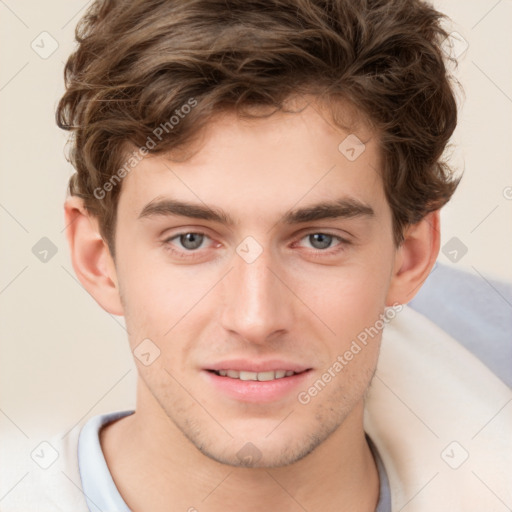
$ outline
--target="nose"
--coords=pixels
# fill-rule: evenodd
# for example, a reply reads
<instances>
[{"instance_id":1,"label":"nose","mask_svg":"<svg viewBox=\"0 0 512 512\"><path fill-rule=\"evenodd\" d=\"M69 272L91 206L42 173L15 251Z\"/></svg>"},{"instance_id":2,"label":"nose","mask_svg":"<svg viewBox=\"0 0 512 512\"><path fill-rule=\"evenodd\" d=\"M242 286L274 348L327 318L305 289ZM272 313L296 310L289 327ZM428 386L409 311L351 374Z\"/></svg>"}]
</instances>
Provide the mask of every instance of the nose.
<instances>
[{"instance_id":1,"label":"nose","mask_svg":"<svg viewBox=\"0 0 512 512\"><path fill-rule=\"evenodd\" d=\"M235 254L234 259L234 267L224 281L225 303L221 318L221 322L224 328L232 334L236 334L250 343L259 344L266 344L272 339L289 331L293 325L296 319L294 312L297 306L293 294L288 287L287 279L272 260L270 254L264 251L254 262L248 263Z\"/></svg>"}]
</instances>

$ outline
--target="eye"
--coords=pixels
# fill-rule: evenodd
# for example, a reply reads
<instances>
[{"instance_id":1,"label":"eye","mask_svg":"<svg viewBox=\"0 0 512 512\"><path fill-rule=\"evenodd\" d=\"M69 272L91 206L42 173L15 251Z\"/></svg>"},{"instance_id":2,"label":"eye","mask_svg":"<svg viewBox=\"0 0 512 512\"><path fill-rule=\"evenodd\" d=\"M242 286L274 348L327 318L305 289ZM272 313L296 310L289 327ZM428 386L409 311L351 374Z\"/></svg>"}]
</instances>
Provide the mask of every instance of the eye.
<instances>
[{"instance_id":1,"label":"eye","mask_svg":"<svg viewBox=\"0 0 512 512\"><path fill-rule=\"evenodd\" d=\"M204 233L200 232L184 232L173 235L163 241L164 248L173 255L179 258L189 258L204 257L204 253L199 249L206 249L207 245L204 243L208 240L212 241L210 237ZM306 235L299 239L298 245L304 240L307 240L313 256L320 256L334 255L344 250L347 245L351 242L337 235L321 232L314 232ZM335 241L339 242L334 245Z\"/></svg>"},{"instance_id":2,"label":"eye","mask_svg":"<svg viewBox=\"0 0 512 512\"><path fill-rule=\"evenodd\" d=\"M336 240L340 243L336 245L342 245L349 242L338 236L326 233L319 232L317 233L311 233L303 237L302 240L308 240L308 241L314 249L325 252L328 252L324 250L332 247L332 243Z\"/></svg>"},{"instance_id":3,"label":"eye","mask_svg":"<svg viewBox=\"0 0 512 512\"><path fill-rule=\"evenodd\" d=\"M310 252L311 257L319 257L334 256L344 251L351 242L339 236L321 232L317 232L315 233L311 233L301 238L298 244L302 245L302 240L307 240L308 245L305 249L310 249L309 254ZM338 243L334 244L337 240Z\"/></svg>"},{"instance_id":4,"label":"eye","mask_svg":"<svg viewBox=\"0 0 512 512\"><path fill-rule=\"evenodd\" d=\"M310 234L305 237L311 244L315 249L328 249L331 244L334 238L333 236L325 233L313 233L315 234Z\"/></svg>"},{"instance_id":5,"label":"eye","mask_svg":"<svg viewBox=\"0 0 512 512\"><path fill-rule=\"evenodd\" d=\"M180 233L166 239L164 242L167 248L173 252L192 252L196 251L201 248L203 243L208 236L203 233L193 232L187 232L185 233ZM175 239L179 245L177 249L173 247Z\"/></svg>"}]
</instances>

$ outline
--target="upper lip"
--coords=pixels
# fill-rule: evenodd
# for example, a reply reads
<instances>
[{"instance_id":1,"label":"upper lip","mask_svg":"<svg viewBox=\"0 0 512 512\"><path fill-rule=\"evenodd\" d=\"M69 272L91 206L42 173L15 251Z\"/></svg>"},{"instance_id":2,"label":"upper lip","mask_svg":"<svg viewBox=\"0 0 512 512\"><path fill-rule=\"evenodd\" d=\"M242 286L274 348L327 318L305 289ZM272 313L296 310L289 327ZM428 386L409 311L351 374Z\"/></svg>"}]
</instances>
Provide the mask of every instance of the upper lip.
<instances>
[{"instance_id":1,"label":"upper lip","mask_svg":"<svg viewBox=\"0 0 512 512\"><path fill-rule=\"evenodd\" d=\"M289 361L275 359L269 360L258 361L243 359L224 360L211 365L204 369L217 371L222 370L233 370L253 372L259 373L260 372L284 370L287 371L293 371L297 374L310 369L310 367Z\"/></svg>"}]
</instances>

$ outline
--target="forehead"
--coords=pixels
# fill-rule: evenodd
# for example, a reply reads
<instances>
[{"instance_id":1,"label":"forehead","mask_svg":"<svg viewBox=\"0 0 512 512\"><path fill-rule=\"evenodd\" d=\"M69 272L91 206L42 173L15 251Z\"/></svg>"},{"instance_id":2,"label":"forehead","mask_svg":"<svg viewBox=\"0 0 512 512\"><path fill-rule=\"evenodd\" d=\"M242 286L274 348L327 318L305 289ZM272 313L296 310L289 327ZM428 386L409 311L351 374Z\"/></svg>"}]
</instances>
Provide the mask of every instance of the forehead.
<instances>
[{"instance_id":1,"label":"forehead","mask_svg":"<svg viewBox=\"0 0 512 512\"><path fill-rule=\"evenodd\" d=\"M296 204L306 205L321 200L337 200L341 195L357 199L366 204L370 202L378 208L383 199L383 189L379 171L380 159L377 136L361 122L355 123L352 111L343 116L349 129L339 128L328 114L315 103L311 103L300 112L291 113L278 111L268 117L252 119L242 118L231 112L223 112L211 120L202 131L197 143L186 149L187 158L183 158L183 152L147 156L124 178L118 211L125 209L132 217L138 217L146 205L155 198L166 196L183 200L215 205L232 210L234 217L239 218L244 214L262 217L266 213L280 213Z\"/></svg>"}]
</instances>

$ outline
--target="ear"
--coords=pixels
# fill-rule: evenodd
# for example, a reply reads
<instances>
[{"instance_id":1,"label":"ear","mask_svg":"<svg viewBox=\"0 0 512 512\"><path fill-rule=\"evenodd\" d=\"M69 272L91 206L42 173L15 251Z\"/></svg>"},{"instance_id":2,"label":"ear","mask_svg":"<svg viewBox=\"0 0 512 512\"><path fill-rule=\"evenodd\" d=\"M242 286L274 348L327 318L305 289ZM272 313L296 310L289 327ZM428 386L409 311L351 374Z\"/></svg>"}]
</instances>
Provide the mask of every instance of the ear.
<instances>
[{"instance_id":1,"label":"ear","mask_svg":"<svg viewBox=\"0 0 512 512\"><path fill-rule=\"evenodd\" d=\"M70 248L72 264L77 277L88 292L104 310L112 314L120 316L124 314L121 302L115 266L107 245L100 235L98 220L85 209L83 200L75 196L68 197L64 204L67 240Z\"/></svg>"},{"instance_id":2,"label":"ear","mask_svg":"<svg viewBox=\"0 0 512 512\"><path fill-rule=\"evenodd\" d=\"M406 228L404 235L404 240L396 252L394 269L386 301L386 307L397 303L405 304L412 300L430 273L436 261L440 246L440 219L439 210L428 214L419 222Z\"/></svg>"}]
</instances>

